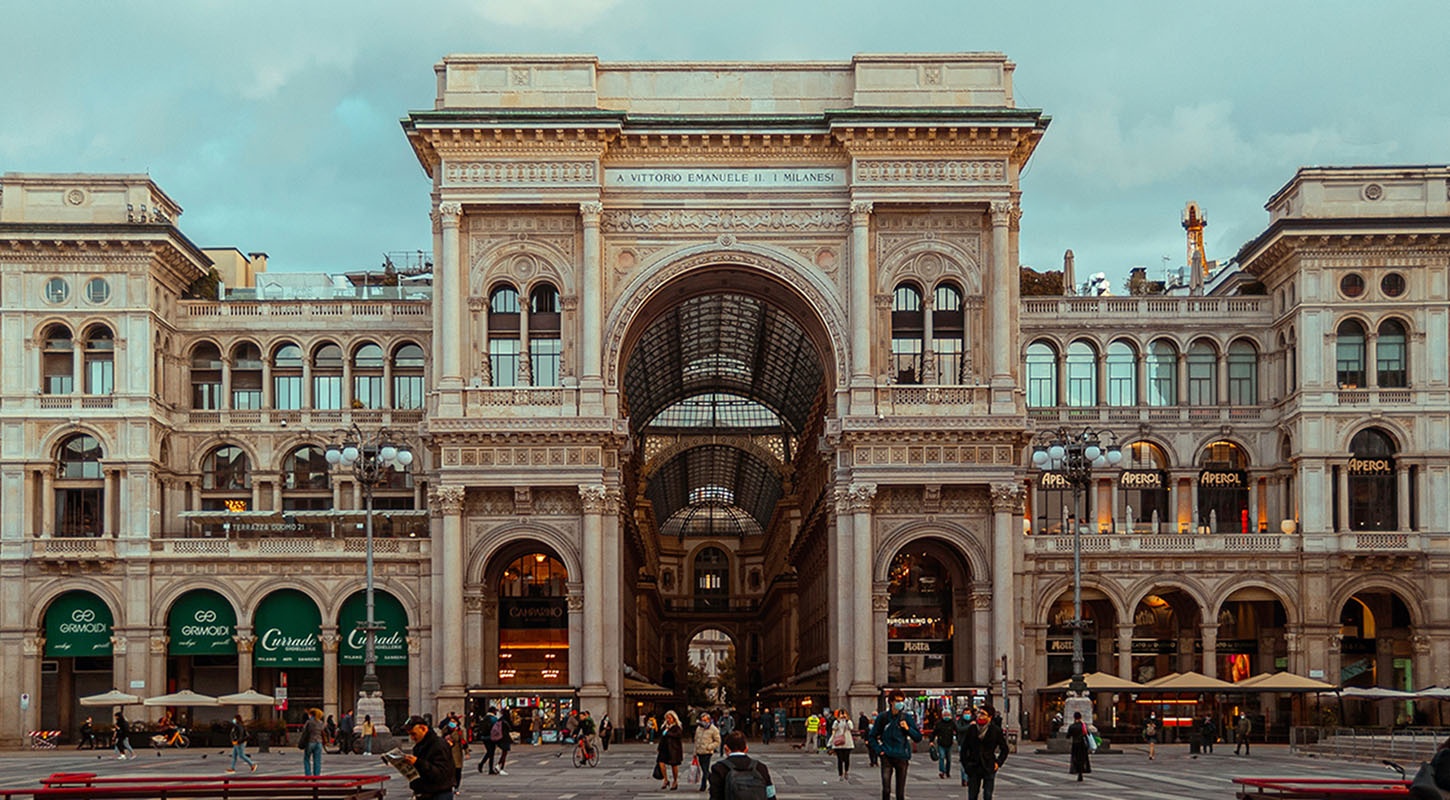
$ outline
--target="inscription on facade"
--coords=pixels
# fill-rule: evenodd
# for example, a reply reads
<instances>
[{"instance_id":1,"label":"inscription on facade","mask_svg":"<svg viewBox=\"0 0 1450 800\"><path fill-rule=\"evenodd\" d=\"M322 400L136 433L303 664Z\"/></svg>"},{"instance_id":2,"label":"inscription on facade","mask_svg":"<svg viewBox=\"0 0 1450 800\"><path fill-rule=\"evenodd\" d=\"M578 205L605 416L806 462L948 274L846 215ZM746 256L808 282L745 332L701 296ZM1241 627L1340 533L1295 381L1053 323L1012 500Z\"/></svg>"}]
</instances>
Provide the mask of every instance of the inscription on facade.
<instances>
[{"instance_id":1,"label":"inscription on facade","mask_svg":"<svg viewBox=\"0 0 1450 800\"><path fill-rule=\"evenodd\" d=\"M839 188L847 185L847 170L839 168L609 168L604 171L606 188L671 190L680 189L742 189Z\"/></svg>"}]
</instances>

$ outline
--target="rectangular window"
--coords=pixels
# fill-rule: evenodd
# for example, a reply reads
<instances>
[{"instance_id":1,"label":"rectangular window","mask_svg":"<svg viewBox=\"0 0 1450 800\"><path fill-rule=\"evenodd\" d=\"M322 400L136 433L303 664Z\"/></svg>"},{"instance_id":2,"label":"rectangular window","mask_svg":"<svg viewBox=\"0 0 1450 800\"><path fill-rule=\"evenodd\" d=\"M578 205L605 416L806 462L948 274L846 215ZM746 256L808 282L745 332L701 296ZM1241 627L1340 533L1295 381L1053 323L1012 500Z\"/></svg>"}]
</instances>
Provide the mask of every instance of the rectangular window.
<instances>
[{"instance_id":1,"label":"rectangular window","mask_svg":"<svg viewBox=\"0 0 1450 800\"><path fill-rule=\"evenodd\" d=\"M920 370L922 343L920 339L912 338L892 338L892 361L893 373L898 384L916 384L920 382Z\"/></svg>"},{"instance_id":2,"label":"rectangular window","mask_svg":"<svg viewBox=\"0 0 1450 800\"><path fill-rule=\"evenodd\" d=\"M339 375L331 376L314 376L313 397L313 408L327 410L342 409L342 381Z\"/></svg>"},{"instance_id":3,"label":"rectangular window","mask_svg":"<svg viewBox=\"0 0 1450 800\"><path fill-rule=\"evenodd\" d=\"M520 341L516 339L491 339L489 343L490 357L490 364L492 375L492 385L496 387L512 387L518 385L518 370L520 354Z\"/></svg>"},{"instance_id":4,"label":"rectangular window","mask_svg":"<svg viewBox=\"0 0 1450 800\"><path fill-rule=\"evenodd\" d=\"M103 532L103 505L104 491L99 488L64 488L56 490L56 536L61 537L100 537Z\"/></svg>"},{"instance_id":5,"label":"rectangular window","mask_svg":"<svg viewBox=\"0 0 1450 800\"><path fill-rule=\"evenodd\" d=\"M537 338L530 341L530 352L533 381L535 386L559 386L561 349L561 340L556 338Z\"/></svg>"},{"instance_id":6,"label":"rectangular window","mask_svg":"<svg viewBox=\"0 0 1450 800\"><path fill-rule=\"evenodd\" d=\"M1068 405L1072 407L1091 407L1096 405L1096 364L1090 360L1075 360L1074 356L1069 356L1067 364L1067 397Z\"/></svg>"},{"instance_id":7,"label":"rectangular window","mask_svg":"<svg viewBox=\"0 0 1450 800\"><path fill-rule=\"evenodd\" d=\"M1172 362L1150 361L1148 365L1148 401L1150 406L1172 406L1177 404L1175 366Z\"/></svg>"},{"instance_id":8,"label":"rectangular window","mask_svg":"<svg viewBox=\"0 0 1450 800\"><path fill-rule=\"evenodd\" d=\"M1048 408L1057 406L1055 374L1055 365L1052 361L1034 362L1029 356L1028 365L1028 387L1027 406L1038 408Z\"/></svg>"},{"instance_id":9,"label":"rectangular window","mask_svg":"<svg viewBox=\"0 0 1450 800\"><path fill-rule=\"evenodd\" d=\"M1110 406L1127 407L1136 405L1135 388L1135 365L1132 360L1116 360L1109 356L1107 363L1107 401Z\"/></svg>"},{"instance_id":10,"label":"rectangular window","mask_svg":"<svg viewBox=\"0 0 1450 800\"><path fill-rule=\"evenodd\" d=\"M110 359L89 361L86 364L86 384L87 394L98 395L111 394L114 390L114 366Z\"/></svg>"},{"instance_id":11,"label":"rectangular window","mask_svg":"<svg viewBox=\"0 0 1450 800\"><path fill-rule=\"evenodd\" d=\"M1229 402L1232 405L1248 406L1257 404L1256 380L1257 363L1253 361L1242 361L1236 360L1231 357L1228 364Z\"/></svg>"},{"instance_id":12,"label":"rectangular window","mask_svg":"<svg viewBox=\"0 0 1450 800\"><path fill-rule=\"evenodd\" d=\"M383 377L379 375L359 375L354 377L354 385L353 408L359 408L378 409L383 407Z\"/></svg>"},{"instance_id":13,"label":"rectangular window","mask_svg":"<svg viewBox=\"0 0 1450 800\"><path fill-rule=\"evenodd\" d=\"M1382 336L1377 345L1377 378L1379 388L1403 388L1407 385L1405 361L1405 346L1403 341L1392 341Z\"/></svg>"},{"instance_id":14,"label":"rectangular window","mask_svg":"<svg viewBox=\"0 0 1450 800\"><path fill-rule=\"evenodd\" d=\"M274 408L280 410L300 410L302 406L302 378L299 374L274 377Z\"/></svg>"},{"instance_id":15,"label":"rectangular window","mask_svg":"<svg viewBox=\"0 0 1450 800\"><path fill-rule=\"evenodd\" d=\"M424 392L422 376L394 376L394 409L421 409L423 405Z\"/></svg>"},{"instance_id":16,"label":"rectangular window","mask_svg":"<svg viewBox=\"0 0 1450 800\"><path fill-rule=\"evenodd\" d=\"M1188 404L1194 406L1211 406L1216 404L1215 379L1215 363L1210 360L1201 360L1190 358L1188 365Z\"/></svg>"},{"instance_id":17,"label":"rectangular window","mask_svg":"<svg viewBox=\"0 0 1450 800\"><path fill-rule=\"evenodd\" d=\"M1340 388L1346 389L1359 388L1365 386L1364 362L1364 350L1362 342L1339 342L1336 346L1336 361L1337 381Z\"/></svg>"},{"instance_id":18,"label":"rectangular window","mask_svg":"<svg viewBox=\"0 0 1450 800\"><path fill-rule=\"evenodd\" d=\"M952 384L963 383L965 379L962 373L963 359L963 341L958 338L941 338L933 340L933 348L935 356L936 376L937 382L943 384Z\"/></svg>"},{"instance_id":19,"label":"rectangular window","mask_svg":"<svg viewBox=\"0 0 1450 800\"><path fill-rule=\"evenodd\" d=\"M262 394L260 389L234 389L232 396L232 408L238 410L255 410L262 408Z\"/></svg>"},{"instance_id":20,"label":"rectangular window","mask_svg":"<svg viewBox=\"0 0 1450 800\"><path fill-rule=\"evenodd\" d=\"M199 410L219 410L221 403L221 383L193 383L192 408Z\"/></svg>"}]
</instances>

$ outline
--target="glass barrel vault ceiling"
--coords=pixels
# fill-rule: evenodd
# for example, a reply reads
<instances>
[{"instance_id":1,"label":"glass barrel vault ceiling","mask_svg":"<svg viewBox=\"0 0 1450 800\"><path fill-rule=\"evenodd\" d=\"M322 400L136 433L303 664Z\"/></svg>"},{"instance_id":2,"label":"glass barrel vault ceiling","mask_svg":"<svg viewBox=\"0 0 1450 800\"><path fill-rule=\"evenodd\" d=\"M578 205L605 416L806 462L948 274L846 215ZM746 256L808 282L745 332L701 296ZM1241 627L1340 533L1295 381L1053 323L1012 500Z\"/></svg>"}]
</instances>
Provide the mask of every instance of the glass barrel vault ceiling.
<instances>
[{"instance_id":1,"label":"glass barrel vault ceiling","mask_svg":"<svg viewBox=\"0 0 1450 800\"><path fill-rule=\"evenodd\" d=\"M771 433L782 438L781 463L789 462L792 441L803 430L822 386L823 369L804 330L785 312L756 297L723 293L694 297L675 306L651 323L633 350L624 377L625 396L636 438L644 439L652 435L756 437ZM647 476L646 497L653 503L657 529L668 536L753 535L765 529L784 491L778 466L734 444L704 444L676 454Z\"/></svg>"}]
</instances>

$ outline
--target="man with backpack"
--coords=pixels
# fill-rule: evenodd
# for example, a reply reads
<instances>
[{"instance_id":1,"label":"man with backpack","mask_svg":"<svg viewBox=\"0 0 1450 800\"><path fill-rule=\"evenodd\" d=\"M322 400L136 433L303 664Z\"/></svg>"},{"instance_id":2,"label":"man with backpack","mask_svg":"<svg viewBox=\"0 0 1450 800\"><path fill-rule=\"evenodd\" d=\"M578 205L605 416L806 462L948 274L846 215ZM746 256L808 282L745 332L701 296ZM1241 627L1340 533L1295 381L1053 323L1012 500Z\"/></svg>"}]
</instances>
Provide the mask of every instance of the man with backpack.
<instances>
[{"instance_id":1,"label":"man with backpack","mask_svg":"<svg viewBox=\"0 0 1450 800\"><path fill-rule=\"evenodd\" d=\"M496 707L489 707L488 711L479 727L482 741L484 746L484 754L477 766L477 771L483 773L486 764L488 768L488 774L497 774L497 770L494 765L494 761L497 744L497 736L501 718Z\"/></svg>"},{"instance_id":2,"label":"man with backpack","mask_svg":"<svg viewBox=\"0 0 1450 800\"><path fill-rule=\"evenodd\" d=\"M777 796L768 768L762 763L748 756L746 738L743 732L736 730L722 737L726 757L710 767L708 780L709 790L709 800L771 800Z\"/></svg>"}]
</instances>

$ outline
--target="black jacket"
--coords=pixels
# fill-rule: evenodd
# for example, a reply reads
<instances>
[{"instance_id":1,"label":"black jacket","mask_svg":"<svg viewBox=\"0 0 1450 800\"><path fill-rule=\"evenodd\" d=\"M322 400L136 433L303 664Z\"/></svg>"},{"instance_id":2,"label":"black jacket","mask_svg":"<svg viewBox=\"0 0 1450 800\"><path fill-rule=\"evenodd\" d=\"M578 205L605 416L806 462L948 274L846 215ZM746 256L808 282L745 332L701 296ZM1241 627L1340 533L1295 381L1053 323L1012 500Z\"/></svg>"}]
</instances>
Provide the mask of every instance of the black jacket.
<instances>
[{"instance_id":1,"label":"black jacket","mask_svg":"<svg viewBox=\"0 0 1450 800\"><path fill-rule=\"evenodd\" d=\"M757 771L766 786L773 786L773 781L766 765L743 753L738 755L728 754L711 765L708 777L708 800L725 800L727 777L730 771L753 769Z\"/></svg>"},{"instance_id":2,"label":"black jacket","mask_svg":"<svg viewBox=\"0 0 1450 800\"><path fill-rule=\"evenodd\" d=\"M1009 753L1009 747L1005 735L1000 727L994 724L989 724L984 728L974 723L967 726L961 735L961 761L968 774L979 775L991 774L1005 762Z\"/></svg>"},{"instance_id":3,"label":"black jacket","mask_svg":"<svg viewBox=\"0 0 1450 800\"><path fill-rule=\"evenodd\" d=\"M416 759L414 766L420 776L409 783L410 789L417 794L429 795L453 790L454 764L450 750L430 726L424 737L413 746L413 754Z\"/></svg>"}]
</instances>

